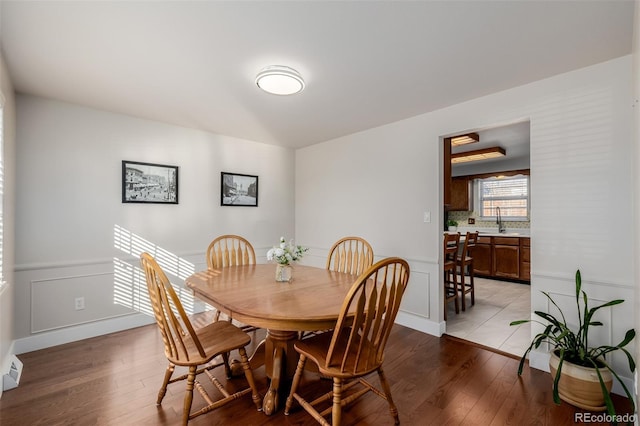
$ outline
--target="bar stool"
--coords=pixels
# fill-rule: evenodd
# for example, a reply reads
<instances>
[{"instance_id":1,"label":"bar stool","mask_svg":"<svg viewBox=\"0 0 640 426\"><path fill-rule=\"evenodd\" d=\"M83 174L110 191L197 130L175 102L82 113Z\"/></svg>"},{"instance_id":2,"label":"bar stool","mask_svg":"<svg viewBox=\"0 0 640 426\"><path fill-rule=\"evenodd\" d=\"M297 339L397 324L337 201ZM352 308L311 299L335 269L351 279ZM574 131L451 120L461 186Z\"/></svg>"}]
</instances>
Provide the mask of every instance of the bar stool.
<instances>
[{"instance_id":1,"label":"bar stool","mask_svg":"<svg viewBox=\"0 0 640 426\"><path fill-rule=\"evenodd\" d=\"M471 293L471 305L475 304L474 270L473 263L473 255L478 239L478 232L467 232L461 253L457 254L456 261L456 268L460 275L460 281L458 284L458 288L461 298L461 303L462 311L466 311L466 294ZM465 271L468 267L468 282L466 279Z\"/></svg>"},{"instance_id":2,"label":"bar stool","mask_svg":"<svg viewBox=\"0 0 640 426\"><path fill-rule=\"evenodd\" d=\"M443 259L444 279L444 319L446 322L447 316L447 303L452 300L454 301L455 311L457 315L460 312L458 298L458 287L456 274L457 266L457 260L459 245L460 233L444 233L444 255Z\"/></svg>"}]
</instances>

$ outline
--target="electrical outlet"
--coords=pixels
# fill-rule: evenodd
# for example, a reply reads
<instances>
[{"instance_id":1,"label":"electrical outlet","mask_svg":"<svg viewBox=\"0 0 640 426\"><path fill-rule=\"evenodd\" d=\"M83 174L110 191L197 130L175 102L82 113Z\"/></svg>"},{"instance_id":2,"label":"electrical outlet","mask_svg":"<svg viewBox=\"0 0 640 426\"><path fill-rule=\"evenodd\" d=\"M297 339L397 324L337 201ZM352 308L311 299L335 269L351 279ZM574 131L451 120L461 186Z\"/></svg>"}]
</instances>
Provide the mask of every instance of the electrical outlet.
<instances>
[{"instance_id":1,"label":"electrical outlet","mask_svg":"<svg viewBox=\"0 0 640 426\"><path fill-rule=\"evenodd\" d=\"M85 301L84 297L78 297L76 298L75 299L75 310L84 310L85 308Z\"/></svg>"},{"instance_id":2,"label":"electrical outlet","mask_svg":"<svg viewBox=\"0 0 640 426\"><path fill-rule=\"evenodd\" d=\"M475 218L468 218L468 224L475 224Z\"/></svg>"}]
</instances>

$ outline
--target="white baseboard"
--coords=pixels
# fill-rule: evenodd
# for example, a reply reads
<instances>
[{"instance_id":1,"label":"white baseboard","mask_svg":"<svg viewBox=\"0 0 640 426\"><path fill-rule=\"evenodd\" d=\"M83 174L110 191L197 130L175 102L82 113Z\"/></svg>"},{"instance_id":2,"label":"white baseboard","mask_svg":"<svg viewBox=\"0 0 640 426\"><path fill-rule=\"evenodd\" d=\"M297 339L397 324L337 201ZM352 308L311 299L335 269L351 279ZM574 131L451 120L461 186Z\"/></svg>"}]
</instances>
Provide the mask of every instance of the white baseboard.
<instances>
[{"instance_id":1,"label":"white baseboard","mask_svg":"<svg viewBox=\"0 0 640 426\"><path fill-rule=\"evenodd\" d=\"M532 350L529 354L529 366L533 368L547 372L550 372L549 365L550 354L546 351L540 351Z\"/></svg>"},{"instance_id":2,"label":"white baseboard","mask_svg":"<svg viewBox=\"0 0 640 426\"><path fill-rule=\"evenodd\" d=\"M137 314L128 315L79 325L40 333L27 337L15 340L13 343L14 354L20 354L68 343L115 332L150 324L155 323L155 319L149 316L137 313Z\"/></svg>"},{"instance_id":3,"label":"white baseboard","mask_svg":"<svg viewBox=\"0 0 640 426\"><path fill-rule=\"evenodd\" d=\"M396 318L396 323L407 327L416 330L439 337L444 333L444 323L441 324L437 322L405 312L399 311Z\"/></svg>"}]
</instances>

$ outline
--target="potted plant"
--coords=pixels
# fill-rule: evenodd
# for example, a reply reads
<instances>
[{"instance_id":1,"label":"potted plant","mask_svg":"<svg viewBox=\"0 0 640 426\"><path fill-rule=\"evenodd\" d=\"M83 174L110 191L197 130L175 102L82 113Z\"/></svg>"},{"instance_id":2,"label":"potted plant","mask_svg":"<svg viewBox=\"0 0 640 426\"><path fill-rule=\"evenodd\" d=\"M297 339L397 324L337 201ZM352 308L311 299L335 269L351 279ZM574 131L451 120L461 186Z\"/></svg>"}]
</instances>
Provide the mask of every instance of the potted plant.
<instances>
[{"instance_id":1,"label":"potted plant","mask_svg":"<svg viewBox=\"0 0 640 426\"><path fill-rule=\"evenodd\" d=\"M454 220L450 219L447 222L448 231L454 232L457 231L458 222Z\"/></svg>"},{"instance_id":2,"label":"potted plant","mask_svg":"<svg viewBox=\"0 0 640 426\"><path fill-rule=\"evenodd\" d=\"M575 287L578 322L577 331L570 328L562 311L548 293L542 292L559 311L560 317L545 312L535 311L536 315L544 319L546 323L535 320L520 320L511 322L510 325L517 325L529 322L535 322L545 326L544 331L536 335L519 362L518 375L522 374L523 367L527 356L533 348L537 348L545 341L552 346L549 364L553 380L553 400L558 405L561 399L575 406L592 411L606 411L610 415L615 416L615 409L609 393L613 380L612 375L616 377L622 386L635 411L634 400L631 393L606 359L607 354L616 351L621 351L626 355L630 371L635 371L635 363L630 353L624 347L635 338L635 329L626 330L624 339L614 347L606 345L594 347L589 346L589 327L594 326L603 326L602 322L593 320L594 313L601 308L622 304L624 300L618 299L593 307L589 308L587 294L581 290L581 279L580 270L576 270Z\"/></svg>"}]
</instances>

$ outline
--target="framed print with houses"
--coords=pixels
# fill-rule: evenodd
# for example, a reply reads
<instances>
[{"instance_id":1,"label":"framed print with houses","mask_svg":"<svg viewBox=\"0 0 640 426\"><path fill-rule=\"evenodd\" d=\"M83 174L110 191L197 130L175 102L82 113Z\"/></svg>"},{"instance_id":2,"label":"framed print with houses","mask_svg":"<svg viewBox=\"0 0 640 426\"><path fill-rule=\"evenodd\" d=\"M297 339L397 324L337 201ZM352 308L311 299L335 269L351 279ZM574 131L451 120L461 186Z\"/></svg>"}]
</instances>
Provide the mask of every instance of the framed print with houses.
<instances>
[{"instance_id":1,"label":"framed print with houses","mask_svg":"<svg viewBox=\"0 0 640 426\"><path fill-rule=\"evenodd\" d=\"M221 172L221 206L233 206L258 207L258 176L225 172Z\"/></svg>"},{"instance_id":2,"label":"framed print with houses","mask_svg":"<svg viewBox=\"0 0 640 426\"><path fill-rule=\"evenodd\" d=\"M178 204L178 167L176 166L130 161L122 161L122 203L146 203L169 204Z\"/></svg>"}]
</instances>

